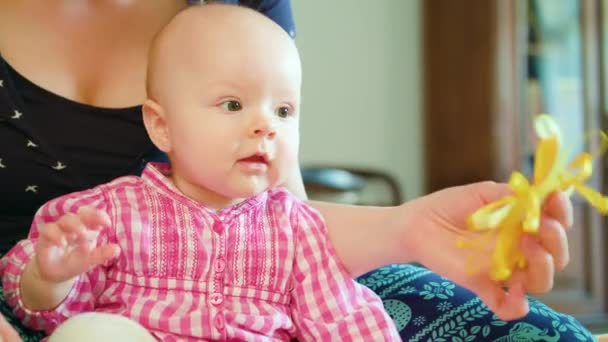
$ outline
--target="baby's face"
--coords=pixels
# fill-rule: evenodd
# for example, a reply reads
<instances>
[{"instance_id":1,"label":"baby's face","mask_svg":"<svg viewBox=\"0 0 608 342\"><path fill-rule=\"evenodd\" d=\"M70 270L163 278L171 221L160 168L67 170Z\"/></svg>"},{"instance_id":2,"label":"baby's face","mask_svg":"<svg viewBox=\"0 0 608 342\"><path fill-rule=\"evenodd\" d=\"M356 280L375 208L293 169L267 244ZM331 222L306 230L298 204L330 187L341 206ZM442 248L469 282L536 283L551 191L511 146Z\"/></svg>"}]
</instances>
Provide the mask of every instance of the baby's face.
<instances>
[{"instance_id":1,"label":"baby's face","mask_svg":"<svg viewBox=\"0 0 608 342\"><path fill-rule=\"evenodd\" d=\"M301 71L298 53L288 36L283 37L271 34L266 36L254 35L230 36L219 34L206 40L199 47L192 46L186 65L176 69L174 76L177 81L169 92L163 96L172 146L170 153L174 175L183 192L196 199L217 198L219 203L226 199L238 199L248 197L284 183L288 173L297 163L299 139L299 118Z\"/></svg>"}]
</instances>

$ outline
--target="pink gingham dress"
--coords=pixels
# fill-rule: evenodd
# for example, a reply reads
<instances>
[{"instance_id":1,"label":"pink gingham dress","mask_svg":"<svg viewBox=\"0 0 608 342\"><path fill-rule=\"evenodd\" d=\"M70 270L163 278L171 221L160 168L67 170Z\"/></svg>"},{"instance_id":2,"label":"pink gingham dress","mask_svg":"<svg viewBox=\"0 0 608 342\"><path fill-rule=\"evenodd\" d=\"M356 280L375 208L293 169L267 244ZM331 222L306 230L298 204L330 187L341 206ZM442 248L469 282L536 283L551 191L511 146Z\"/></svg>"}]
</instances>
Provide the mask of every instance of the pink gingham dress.
<instances>
[{"instance_id":1,"label":"pink gingham dress","mask_svg":"<svg viewBox=\"0 0 608 342\"><path fill-rule=\"evenodd\" d=\"M0 262L3 285L7 301L19 318L29 326L51 332L62 322L75 314L91 311L119 314L137 321L161 341L237 340L253 341L288 340L295 337L303 341L371 341L400 340L393 322L384 310L381 300L369 289L355 282L340 263L329 240L326 228L320 214L282 189L271 190L219 211L214 211L182 195L167 178L168 166L164 164L148 164L141 177L127 176L88 190L67 195L48 202L36 214L28 239L19 242ZM83 206L94 207L109 213L114 222L100 234L99 244L111 242L119 244L123 253L105 265L100 265L81 275L65 300L53 310L33 312L22 305L19 282L22 271L32 256L41 225L54 221L66 213L75 213Z\"/></svg>"}]
</instances>

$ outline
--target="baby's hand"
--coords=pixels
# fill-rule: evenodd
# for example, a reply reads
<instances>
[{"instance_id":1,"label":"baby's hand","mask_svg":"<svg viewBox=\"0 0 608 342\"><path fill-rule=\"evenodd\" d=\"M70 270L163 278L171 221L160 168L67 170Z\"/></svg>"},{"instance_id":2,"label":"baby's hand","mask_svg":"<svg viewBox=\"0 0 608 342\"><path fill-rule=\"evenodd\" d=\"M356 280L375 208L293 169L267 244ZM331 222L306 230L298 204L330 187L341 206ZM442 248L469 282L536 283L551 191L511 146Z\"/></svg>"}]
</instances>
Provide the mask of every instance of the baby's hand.
<instances>
[{"instance_id":1,"label":"baby's hand","mask_svg":"<svg viewBox=\"0 0 608 342\"><path fill-rule=\"evenodd\" d=\"M473 274L467 271L472 250L456 248L456 241L462 237L472 237L473 233L467 230L465 222L468 216L482 206L512 193L507 185L490 182L483 182L465 186L450 188L434 193L412 202L417 218L414 222L415 229L409 237L409 248L414 249L418 260L430 269L475 292L498 317L507 320L521 317L528 312L526 292L538 294L548 292L553 286L554 272L562 269L567 265L569 257L566 231L572 224L572 206L568 198L562 193L555 193L549 196L543 208L540 228L537 235L525 235L519 243L529 264L524 270L516 270L507 282L501 283L491 280L489 274L494 241L489 240L484 250L479 251L474 261L478 265L477 273Z\"/></svg>"},{"instance_id":2,"label":"baby's hand","mask_svg":"<svg viewBox=\"0 0 608 342\"><path fill-rule=\"evenodd\" d=\"M109 244L97 247L97 238L101 230L111 224L110 217L104 212L89 208L83 208L76 214L69 214L65 215L55 222L44 225L41 229L35 249L35 260L36 270L40 278L45 281L59 283L73 278L85 272L94 265L102 264L120 253L119 245Z\"/></svg>"}]
</instances>

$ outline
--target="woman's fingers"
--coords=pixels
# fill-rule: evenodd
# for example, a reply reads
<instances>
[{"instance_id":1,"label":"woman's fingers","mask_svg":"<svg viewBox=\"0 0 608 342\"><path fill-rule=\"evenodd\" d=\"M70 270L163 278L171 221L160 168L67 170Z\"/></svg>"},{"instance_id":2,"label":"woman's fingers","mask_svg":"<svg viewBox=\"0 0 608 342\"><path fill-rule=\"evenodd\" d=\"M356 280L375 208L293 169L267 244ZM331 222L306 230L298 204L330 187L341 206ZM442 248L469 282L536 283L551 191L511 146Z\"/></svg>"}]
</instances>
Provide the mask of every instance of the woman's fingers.
<instances>
[{"instance_id":1,"label":"woman's fingers","mask_svg":"<svg viewBox=\"0 0 608 342\"><path fill-rule=\"evenodd\" d=\"M556 220L548 217L544 217L538 233L538 240L543 248L553 257L553 262L556 270L559 271L563 270L568 264L570 259L567 234L562 224Z\"/></svg>"},{"instance_id":2,"label":"woman's fingers","mask_svg":"<svg viewBox=\"0 0 608 342\"><path fill-rule=\"evenodd\" d=\"M546 199L544 207L544 213L552 218L556 220L567 230L571 228L573 224L573 211L572 204L568 197L565 193L561 192L554 192Z\"/></svg>"},{"instance_id":3,"label":"woman's fingers","mask_svg":"<svg viewBox=\"0 0 608 342\"><path fill-rule=\"evenodd\" d=\"M529 312L529 306L523 285L520 283L515 284L506 291L495 282L487 278L476 283L474 291L492 312L496 313L496 316L503 320L511 320L523 317Z\"/></svg>"},{"instance_id":4,"label":"woman's fingers","mask_svg":"<svg viewBox=\"0 0 608 342\"><path fill-rule=\"evenodd\" d=\"M553 257L534 237L527 235L523 235L521 242L521 248L527 260L527 267L523 270L517 270L508 281L508 288L519 284L524 284L525 290L530 293L535 294L540 294L545 293L552 289L555 270Z\"/></svg>"},{"instance_id":5,"label":"woman's fingers","mask_svg":"<svg viewBox=\"0 0 608 342\"><path fill-rule=\"evenodd\" d=\"M521 244L521 248L528 262L527 266L525 270L515 272L508 284L519 283L525 284L526 291L535 294L541 294L552 290L555 271L561 271L566 267L569 261L569 255L568 240L566 232L562 224L556 219L547 216L542 218L542 222L539 230L537 236L526 234L522 237Z\"/></svg>"}]
</instances>

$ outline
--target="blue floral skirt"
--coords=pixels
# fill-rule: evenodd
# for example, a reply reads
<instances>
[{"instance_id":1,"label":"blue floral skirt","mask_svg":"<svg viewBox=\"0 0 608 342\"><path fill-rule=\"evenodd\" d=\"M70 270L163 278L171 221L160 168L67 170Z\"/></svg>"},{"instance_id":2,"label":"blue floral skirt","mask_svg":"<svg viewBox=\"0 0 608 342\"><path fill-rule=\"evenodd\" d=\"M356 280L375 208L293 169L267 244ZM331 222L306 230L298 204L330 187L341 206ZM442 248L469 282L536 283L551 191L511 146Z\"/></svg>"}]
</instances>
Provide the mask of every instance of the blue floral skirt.
<instances>
[{"instance_id":1,"label":"blue floral skirt","mask_svg":"<svg viewBox=\"0 0 608 342\"><path fill-rule=\"evenodd\" d=\"M500 342L547 341L595 341L594 337L574 318L554 311L535 299L530 298L530 313L522 319L507 322L499 319L490 311L480 299L471 292L424 268L411 265L390 265L371 272L359 278L359 282L367 286L379 295L382 299L386 310L394 320L404 341L495 341Z\"/></svg>"},{"instance_id":2,"label":"blue floral skirt","mask_svg":"<svg viewBox=\"0 0 608 342\"><path fill-rule=\"evenodd\" d=\"M500 320L471 292L454 284L424 268L411 265L392 265L378 269L358 278L359 282L369 287L381 297L387 311L394 320L404 341L451 341L455 342L472 341L522 342L527 341L595 341L592 335L575 319L571 316L555 312L537 300L530 299L530 313L522 319L508 322ZM44 333L27 329L14 317L4 301L4 296L0 290L0 309L5 318L15 327L25 342L38 341L44 337Z\"/></svg>"}]
</instances>

